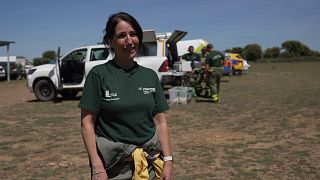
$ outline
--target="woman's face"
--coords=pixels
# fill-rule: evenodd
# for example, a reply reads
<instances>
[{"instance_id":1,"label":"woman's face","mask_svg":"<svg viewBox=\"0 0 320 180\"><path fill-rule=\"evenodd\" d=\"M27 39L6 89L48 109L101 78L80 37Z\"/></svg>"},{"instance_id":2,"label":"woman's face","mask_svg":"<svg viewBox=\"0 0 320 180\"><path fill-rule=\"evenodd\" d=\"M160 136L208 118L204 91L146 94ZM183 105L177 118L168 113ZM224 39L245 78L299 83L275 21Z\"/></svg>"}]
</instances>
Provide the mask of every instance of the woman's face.
<instances>
[{"instance_id":1,"label":"woman's face","mask_svg":"<svg viewBox=\"0 0 320 180\"><path fill-rule=\"evenodd\" d=\"M115 29L115 34L113 38L110 43L110 46L114 49L116 57L123 58L133 59L136 55L138 53L139 45L139 40L137 35L135 31L131 25L128 22L124 21L120 21L117 25Z\"/></svg>"}]
</instances>

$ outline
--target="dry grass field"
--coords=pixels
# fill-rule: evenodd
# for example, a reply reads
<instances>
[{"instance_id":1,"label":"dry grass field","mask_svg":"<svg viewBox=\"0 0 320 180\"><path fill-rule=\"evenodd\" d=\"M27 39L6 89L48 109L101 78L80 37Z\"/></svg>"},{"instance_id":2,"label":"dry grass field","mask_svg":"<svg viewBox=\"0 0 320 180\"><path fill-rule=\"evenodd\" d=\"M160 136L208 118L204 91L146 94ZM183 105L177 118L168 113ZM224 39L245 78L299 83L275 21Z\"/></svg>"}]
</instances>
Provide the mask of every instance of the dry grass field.
<instances>
[{"instance_id":1,"label":"dry grass field","mask_svg":"<svg viewBox=\"0 0 320 180\"><path fill-rule=\"evenodd\" d=\"M224 77L221 86L221 99L219 103L199 102L192 101L186 105L171 105L168 114L171 142L175 158L175 179L185 180L190 179L320 179L320 62L300 62L298 63L253 63L249 72L241 76L233 77ZM0 179L89 179L89 172L87 156L80 132L80 112L77 106L79 98L72 100L65 100L59 99L53 102L36 102L34 95L27 90L25 79L10 82L0 81Z\"/></svg>"}]
</instances>

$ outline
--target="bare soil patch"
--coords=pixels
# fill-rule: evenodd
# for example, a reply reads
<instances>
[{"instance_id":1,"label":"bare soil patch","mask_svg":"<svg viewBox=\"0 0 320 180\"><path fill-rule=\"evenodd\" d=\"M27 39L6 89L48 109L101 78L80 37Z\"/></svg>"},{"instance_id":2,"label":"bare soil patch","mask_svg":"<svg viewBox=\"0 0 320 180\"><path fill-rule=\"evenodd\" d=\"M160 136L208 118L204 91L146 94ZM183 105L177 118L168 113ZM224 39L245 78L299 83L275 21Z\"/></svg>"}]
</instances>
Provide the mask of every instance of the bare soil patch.
<instances>
[{"instance_id":1,"label":"bare soil patch","mask_svg":"<svg viewBox=\"0 0 320 180\"><path fill-rule=\"evenodd\" d=\"M219 103L199 102L192 101L186 105L171 105L168 114L170 133L170 137L175 158L175 179L320 179L320 82L318 78L320 74L320 62L300 62L298 63L253 63L249 72L241 76L231 77L224 77L221 86L221 99ZM80 130L80 112L77 106L79 98L72 100L60 100L53 102L36 102L34 95L27 90L25 80L8 82L0 82L0 140L0 169L1 179L89 179L89 172L87 155L83 145Z\"/></svg>"},{"instance_id":2,"label":"bare soil patch","mask_svg":"<svg viewBox=\"0 0 320 180\"><path fill-rule=\"evenodd\" d=\"M13 106L17 104L24 103L33 99L34 99L33 94L31 94L29 90L26 87L26 81L24 80L11 80L10 82L4 81L0 81L0 105L0 109Z\"/></svg>"}]
</instances>

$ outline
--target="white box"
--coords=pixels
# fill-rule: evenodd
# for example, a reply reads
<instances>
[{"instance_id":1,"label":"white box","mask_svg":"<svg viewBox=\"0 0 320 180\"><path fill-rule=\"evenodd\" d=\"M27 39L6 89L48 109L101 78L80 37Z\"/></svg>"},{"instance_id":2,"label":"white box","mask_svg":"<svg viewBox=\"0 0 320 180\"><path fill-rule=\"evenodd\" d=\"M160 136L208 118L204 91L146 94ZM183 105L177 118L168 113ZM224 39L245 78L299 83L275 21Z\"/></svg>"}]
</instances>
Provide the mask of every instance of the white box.
<instances>
[{"instance_id":1,"label":"white box","mask_svg":"<svg viewBox=\"0 0 320 180\"><path fill-rule=\"evenodd\" d=\"M181 72L182 70L181 66L182 66L180 62L175 62L173 65L173 70L178 71L176 72Z\"/></svg>"},{"instance_id":2,"label":"white box","mask_svg":"<svg viewBox=\"0 0 320 180\"><path fill-rule=\"evenodd\" d=\"M175 62L173 65L173 69L179 72L183 72L192 71L191 62L192 61L187 61L183 60L179 62Z\"/></svg>"},{"instance_id":3,"label":"white box","mask_svg":"<svg viewBox=\"0 0 320 180\"><path fill-rule=\"evenodd\" d=\"M169 100L170 104L186 104L190 102L192 97L193 88L191 87L176 86L168 90L169 92Z\"/></svg>"},{"instance_id":4,"label":"white box","mask_svg":"<svg viewBox=\"0 0 320 180\"><path fill-rule=\"evenodd\" d=\"M192 61L182 61L181 64L181 71L185 72L186 71L192 71L191 62Z\"/></svg>"}]
</instances>

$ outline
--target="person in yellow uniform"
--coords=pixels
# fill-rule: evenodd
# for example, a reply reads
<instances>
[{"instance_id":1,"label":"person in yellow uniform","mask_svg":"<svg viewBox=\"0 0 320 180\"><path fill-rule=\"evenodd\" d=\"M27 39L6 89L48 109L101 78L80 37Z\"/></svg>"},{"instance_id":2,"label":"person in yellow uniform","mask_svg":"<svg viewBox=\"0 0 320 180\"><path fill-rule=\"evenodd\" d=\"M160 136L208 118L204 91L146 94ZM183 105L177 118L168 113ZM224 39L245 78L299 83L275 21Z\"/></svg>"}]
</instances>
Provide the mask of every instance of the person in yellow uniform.
<instances>
[{"instance_id":1,"label":"person in yellow uniform","mask_svg":"<svg viewBox=\"0 0 320 180\"><path fill-rule=\"evenodd\" d=\"M208 54L206 55L205 66L206 64L206 69L208 72L208 84L210 89L212 101L217 102L219 99L220 83L223 71L223 66L225 57L224 54L219 51L215 50L214 51L214 46L212 44L208 44L207 47Z\"/></svg>"}]
</instances>

